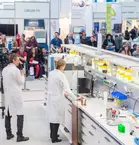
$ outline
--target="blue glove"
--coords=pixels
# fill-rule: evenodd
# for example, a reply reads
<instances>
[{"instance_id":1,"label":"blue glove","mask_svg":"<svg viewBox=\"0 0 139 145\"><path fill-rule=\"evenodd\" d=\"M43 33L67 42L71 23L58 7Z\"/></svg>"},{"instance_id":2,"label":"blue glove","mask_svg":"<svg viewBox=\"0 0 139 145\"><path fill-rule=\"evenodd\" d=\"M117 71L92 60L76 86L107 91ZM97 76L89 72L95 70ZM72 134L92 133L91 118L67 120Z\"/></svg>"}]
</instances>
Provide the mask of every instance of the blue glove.
<instances>
[{"instance_id":1,"label":"blue glove","mask_svg":"<svg viewBox=\"0 0 139 145\"><path fill-rule=\"evenodd\" d=\"M136 145L139 145L139 138L135 138L134 141Z\"/></svg>"}]
</instances>

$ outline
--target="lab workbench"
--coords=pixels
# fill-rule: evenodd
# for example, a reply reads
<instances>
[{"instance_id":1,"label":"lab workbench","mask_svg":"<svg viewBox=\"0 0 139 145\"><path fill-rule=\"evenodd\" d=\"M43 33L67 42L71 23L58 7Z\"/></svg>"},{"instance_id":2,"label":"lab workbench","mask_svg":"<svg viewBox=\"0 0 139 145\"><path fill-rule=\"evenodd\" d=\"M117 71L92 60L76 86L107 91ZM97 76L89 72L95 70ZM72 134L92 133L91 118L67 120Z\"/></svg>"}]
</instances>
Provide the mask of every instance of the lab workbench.
<instances>
[{"instance_id":1,"label":"lab workbench","mask_svg":"<svg viewBox=\"0 0 139 145\"><path fill-rule=\"evenodd\" d=\"M126 126L126 133L123 134L118 132L118 127L116 126L109 126L106 121L106 113L105 111L106 109L103 103L103 100L101 99L95 98L87 99L87 104L86 106L82 106L79 102L74 102L72 105L71 99L68 98L66 102L67 107L66 120L66 125L65 125L69 130L71 134L72 138L72 144L75 145L76 145L79 143L82 145L128 145L135 145L134 142L134 137L130 135L129 126L129 125L128 121L123 120L123 121L120 122ZM75 113L78 109L78 115ZM75 112L75 106L77 107ZM78 136L75 134L78 133ZM74 137L76 136L77 138ZM67 117L68 115L68 119ZM77 142L78 139L78 143Z\"/></svg>"}]
</instances>

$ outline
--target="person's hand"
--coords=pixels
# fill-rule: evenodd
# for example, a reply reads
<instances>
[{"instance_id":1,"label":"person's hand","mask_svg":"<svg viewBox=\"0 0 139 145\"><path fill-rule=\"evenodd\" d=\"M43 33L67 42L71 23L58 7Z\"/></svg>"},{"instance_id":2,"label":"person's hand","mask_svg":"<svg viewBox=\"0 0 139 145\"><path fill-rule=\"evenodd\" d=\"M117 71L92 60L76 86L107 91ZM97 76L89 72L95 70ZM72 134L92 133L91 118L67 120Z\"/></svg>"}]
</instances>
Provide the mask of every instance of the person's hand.
<instances>
[{"instance_id":1,"label":"person's hand","mask_svg":"<svg viewBox=\"0 0 139 145\"><path fill-rule=\"evenodd\" d=\"M23 63L20 61L19 63L22 65Z\"/></svg>"},{"instance_id":2,"label":"person's hand","mask_svg":"<svg viewBox=\"0 0 139 145\"><path fill-rule=\"evenodd\" d=\"M25 71L24 70L20 70L20 72L22 76L25 75Z\"/></svg>"}]
</instances>

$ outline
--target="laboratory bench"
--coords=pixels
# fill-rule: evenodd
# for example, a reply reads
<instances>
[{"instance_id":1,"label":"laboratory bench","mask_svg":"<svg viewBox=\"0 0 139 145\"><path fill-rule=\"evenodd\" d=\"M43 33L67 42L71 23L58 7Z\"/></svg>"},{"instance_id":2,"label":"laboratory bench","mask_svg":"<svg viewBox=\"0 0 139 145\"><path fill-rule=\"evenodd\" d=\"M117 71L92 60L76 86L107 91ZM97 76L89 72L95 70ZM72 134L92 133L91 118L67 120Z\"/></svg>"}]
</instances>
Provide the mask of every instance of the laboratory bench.
<instances>
[{"instance_id":1,"label":"laboratory bench","mask_svg":"<svg viewBox=\"0 0 139 145\"><path fill-rule=\"evenodd\" d=\"M135 145L134 142L134 136L131 136L130 133L130 127L128 121L124 119L122 120L121 118L121 124L125 125L126 127L126 132L124 133L119 133L118 131L118 127L116 126L110 126L107 124L106 117L106 108L102 99L94 98L87 98L87 102L86 106L82 106L80 102L76 101L72 103L71 99L69 98L67 98L66 103L67 108L65 119L66 117L65 124L71 134L72 145L77 145L79 144L84 145L131 145ZM110 103L108 104L112 106L112 104Z\"/></svg>"},{"instance_id":2,"label":"laboratory bench","mask_svg":"<svg viewBox=\"0 0 139 145\"><path fill-rule=\"evenodd\" d=\"M139 113L139 101L137 101L139 92L139 59L132 57L112 52L102 49L101 51L98 49L93 47L82 45L74 45L68 44L70 45L62 45L71 51L67 54L62 54L57 56L53 55L52 58L62 57L66 60L67 66L64 73L67 78L70 85L70 89L76 94L81 92L79 91L84 89L86 85L88 87L84 81L81 85L79 80L90 79L91 81L88 89L91 90L90 93L93 92L93 96L96 98L87 98L87 105L85 106L81 105L78 101L72 102L69 96L65 102L66 106L65 115L65 122L64 126L69 130L68 138L71 144L76 145L79 143L82 145L134 145L134 136L130 135L131 128L131 124L130 124L128 119L123 118L119 120L119 124L123 124L126 128L126 133L120 133L117 126L110 126L107 121L106 114L106 107L104 104L104 100L101 99L104 98L103 92L109 93L109 97L111 97L112 92L116 91L128 96L126 102L128 109L134 110L135 113ZM113 103L108 104L113 108ZM79 94L82 96L85 98L85 94ZM127 116L129 116L129 112L127 110ZM52 68L52 67L51 65L48 67ZM78 69L80 65L81 69ZM136 107L134 107L136 103Z\"/></svg>"}]
</instances>

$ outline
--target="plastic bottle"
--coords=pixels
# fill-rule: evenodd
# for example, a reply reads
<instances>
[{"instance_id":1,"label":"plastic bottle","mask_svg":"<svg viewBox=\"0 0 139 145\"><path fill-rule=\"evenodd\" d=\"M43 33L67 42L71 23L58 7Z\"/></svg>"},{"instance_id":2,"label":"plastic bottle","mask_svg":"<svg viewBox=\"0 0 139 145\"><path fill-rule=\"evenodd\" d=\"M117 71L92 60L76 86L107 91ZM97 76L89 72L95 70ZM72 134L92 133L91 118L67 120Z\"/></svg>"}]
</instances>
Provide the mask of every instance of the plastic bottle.
<instances>
[{"instance_id":1,"label":"plastic bottle","mask_svg":"<svg viewBox=\"0 0 139 145\"><path fill-rule=\"evenodd\" d=\"M95 69L95 61L93 57L92 62L92 69Z\"/></svg>"},{"instance_id":2,"label":"plastic bottle","mask_svg":"<svg viewBox=\"0 0 139 145\"><path fill-rule=\"evenodd\" d=\"M125 75L124 79L125 81L130 82L132 81L132 73L131 69L126 69L125 73L124 77Z\"/></svg>"}]
</instances>

